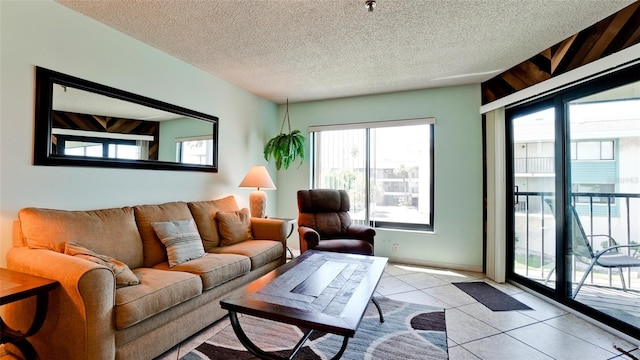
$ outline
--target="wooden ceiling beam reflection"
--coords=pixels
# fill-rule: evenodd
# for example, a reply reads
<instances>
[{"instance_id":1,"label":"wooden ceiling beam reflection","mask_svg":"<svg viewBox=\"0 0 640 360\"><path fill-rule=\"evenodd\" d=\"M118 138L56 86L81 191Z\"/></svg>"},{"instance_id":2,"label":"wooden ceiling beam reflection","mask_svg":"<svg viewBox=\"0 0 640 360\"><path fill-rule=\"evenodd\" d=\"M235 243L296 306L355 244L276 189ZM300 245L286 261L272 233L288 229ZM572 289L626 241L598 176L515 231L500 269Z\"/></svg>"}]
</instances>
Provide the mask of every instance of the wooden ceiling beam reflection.
<instances>
[{"instance_id":1,"label":"wooden ceiling beam reflection","mask_svg":"<svg viewBox=\"0 0 640 360\"><path fill-rule=\"evenodd\" d=\"M543 51L537 55L481 84L482 100L483 105L507 96L523 89L612 54L633 45L640 43L640 1L638 1L582 31Z\"/></svg>"}]
</instances>

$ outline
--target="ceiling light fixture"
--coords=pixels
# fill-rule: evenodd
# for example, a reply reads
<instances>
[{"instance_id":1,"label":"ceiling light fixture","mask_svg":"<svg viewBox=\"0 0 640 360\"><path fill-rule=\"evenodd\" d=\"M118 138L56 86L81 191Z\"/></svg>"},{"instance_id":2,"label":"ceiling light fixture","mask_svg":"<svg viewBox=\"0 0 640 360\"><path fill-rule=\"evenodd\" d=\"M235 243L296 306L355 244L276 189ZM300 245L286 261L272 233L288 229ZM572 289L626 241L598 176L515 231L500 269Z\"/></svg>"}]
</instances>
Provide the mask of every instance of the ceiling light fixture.
<instances>
[{"instance_id":1,"label":"ceiling light fixture","mask_svg":"<svg viewBox=\"0 0 640 360\"><path fill-rule=\"evenodd\" d=\"M368 11L369 12L373 12L376 6L376 1L374 0L366 0L365 2L365 6Z\"/></svg>"}]
</instances>

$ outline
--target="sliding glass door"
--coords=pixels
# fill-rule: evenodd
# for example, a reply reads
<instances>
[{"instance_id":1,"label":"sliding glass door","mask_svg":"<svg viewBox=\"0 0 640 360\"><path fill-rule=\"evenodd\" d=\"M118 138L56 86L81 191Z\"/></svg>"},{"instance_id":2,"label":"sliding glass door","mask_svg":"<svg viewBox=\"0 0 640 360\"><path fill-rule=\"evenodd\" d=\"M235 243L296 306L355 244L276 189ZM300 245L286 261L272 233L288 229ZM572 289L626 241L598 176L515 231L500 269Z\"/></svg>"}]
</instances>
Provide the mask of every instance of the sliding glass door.
<instances>
[{"instance_id":1,"label":"sliding glass door","mask_svg":"<svg viewBox=\"0 0 640 360\"><path fill-rule=\"evenodd\" d=\"M622 70L507 110L507 160L509 176L507 194L510 217L507 230L512 237L507 245L510 268L507 277L620 330L629 333L640 332L640 64Z\"/></svg>"},{"instance_id":2,"label":"sliding glass door","mask_svg":"<svg viewBox=\"0 0 640 360\"><path fill-rule=\"evenodd\" d=\"M569 170L571 175L570 185L567 189L569 196L568 215L570 223L571 253L568 266L568 278L571 284L571 297L583 304L640 328L640 81L581 97L567 103L570 152ZM627 263L637 266L621 266Z\"/></svg>"},{"instance_id":3,"label":"sliding glass door","mask_svg":"<svg viewBox=\"0 0 640 360\"><path fill-rule=\"evenodd\" d=\"M555 270L556 244L553 214L548 203L554 199L556 190L555 157L555 115L553 106L543 104L514 114L512 121L513 186L514 190L513 205L514 242L513 271L526 278L538 281L543 281L546 286L554 287L556 281L548 281Z\"/></svg>"}]
</instances>

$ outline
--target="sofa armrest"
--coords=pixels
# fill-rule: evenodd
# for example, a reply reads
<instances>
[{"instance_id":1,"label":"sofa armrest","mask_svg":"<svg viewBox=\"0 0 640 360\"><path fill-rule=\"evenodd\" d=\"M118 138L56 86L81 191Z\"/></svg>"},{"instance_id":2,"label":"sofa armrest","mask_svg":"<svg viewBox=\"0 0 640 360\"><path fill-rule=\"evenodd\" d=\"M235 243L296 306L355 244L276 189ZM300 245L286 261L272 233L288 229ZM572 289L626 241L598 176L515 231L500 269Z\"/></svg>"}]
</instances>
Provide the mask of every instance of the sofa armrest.
<instances>
[{"instance_id":1,"label":"sofa armrest","mask_svg":"<svg viewBox=\"0 0 640 360\"><path fill-rule=\"evenodd\" d=\"M260 218L251 218L251 225L253 238L260 240L273 240L282 242L286 247L286 241L288 233L288 222L280 219Z\"/></svg>"},{"instance_id":2,"label":"sofa armrest","mask_svg":"<svg viewBox=\"0 0 640 360\"><path fill-rule=\"evenodd\" d=\"M302 253L310 249L314 249L318 245L320 240L320 236L318 232L312 228L303 226L299 226L298 229L300 241L300 252Z\"/></svg>"},{"instance_id":3,"label":"sofa armrest","mask_svg":"<svg viewBox=\"0 0 640 360\"><path fill-rule=\"evenodd\" d=\"M7 255L7 267L13 270L58 281L59 286L50 292L48 309L44 324L38 333L28 339L40 354L47 354L47 358L66 359L115 359L115 277L110 269L83 259L44 249L33 249L26 247L12 247ZM34 297L6 305L6 321L11 327L23 330L29 326L35 309Z\"/></svg>"},{"instance_id":4,"label":"sofa armrest","mask_svg":"<svg viewBox=\"0 0 640 360\"><path fill-rule=\"evenodd\" d=\"M356 239L363 240L373 245L374 241L375 234L376 234L375 230L371 227L363 225L352 225L348 227L347 232L349 236Z\"/></svg>"}]
</instances>

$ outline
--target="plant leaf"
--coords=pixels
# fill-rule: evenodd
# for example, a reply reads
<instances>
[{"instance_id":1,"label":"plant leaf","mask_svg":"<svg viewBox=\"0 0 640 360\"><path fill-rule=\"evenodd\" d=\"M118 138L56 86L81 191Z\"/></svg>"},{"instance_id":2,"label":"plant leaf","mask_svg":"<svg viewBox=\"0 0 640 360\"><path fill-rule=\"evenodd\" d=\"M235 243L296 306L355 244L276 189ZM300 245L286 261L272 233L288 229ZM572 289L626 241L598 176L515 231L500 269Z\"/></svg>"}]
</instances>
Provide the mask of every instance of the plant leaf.
<instances>
[{"instance_id":1,"label":"plant leaf","mask_svg":"<svg viewBox=\"0 0 640 360\"><path fill-rule=\"evenodd\" d=\"M300 130L296 129L287 134L281 133L267 142L264 149L264 154L265 160L269 161L272 157L275 161L276 169L279 170L284 166L286 170L299 156L300 160L299 168L303 164L305 157L305 137L301 134Z\"/></svg>"}]
</instances>

